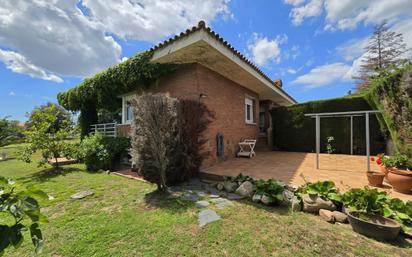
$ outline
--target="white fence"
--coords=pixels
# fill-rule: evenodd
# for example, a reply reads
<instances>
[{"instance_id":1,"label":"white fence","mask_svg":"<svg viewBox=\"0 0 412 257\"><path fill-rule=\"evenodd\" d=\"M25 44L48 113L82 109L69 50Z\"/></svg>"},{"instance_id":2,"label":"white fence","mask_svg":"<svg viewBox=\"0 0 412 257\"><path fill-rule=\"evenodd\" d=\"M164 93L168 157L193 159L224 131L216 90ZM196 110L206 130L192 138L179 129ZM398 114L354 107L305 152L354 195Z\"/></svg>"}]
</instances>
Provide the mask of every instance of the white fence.
<instances>
[{"instance_id":1,"label":"white fence","mask_svg":"<svg viewBox=\"0 0 412 257\"><path fill-rule=\"evenodd\" d=\"M117 135L117 123L103 123L101 124L94 124L90 125L90 133L94 134L95 133L99 133L106 137L116 137Z\"/></svg>"}]
</instances>

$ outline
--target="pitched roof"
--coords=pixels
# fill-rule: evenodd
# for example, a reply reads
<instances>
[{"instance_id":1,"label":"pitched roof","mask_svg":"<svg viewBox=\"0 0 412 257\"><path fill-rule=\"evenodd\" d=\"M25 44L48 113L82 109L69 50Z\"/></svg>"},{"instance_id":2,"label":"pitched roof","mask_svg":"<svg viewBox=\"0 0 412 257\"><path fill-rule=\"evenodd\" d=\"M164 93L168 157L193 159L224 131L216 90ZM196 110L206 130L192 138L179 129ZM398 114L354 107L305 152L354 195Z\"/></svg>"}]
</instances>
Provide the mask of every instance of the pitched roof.
<instances>
[{"instance_id":1,"label":"pitched roof","mask_svg":"<svg viewBox=\"0 0 412 257\"><path fill-rule=\"evenodd\" d=\"M289 94L284 91L281 87L282 83L279 83L276 79L275 81L270 78L252 62L248 59L241 53L237 50L229 43L225 40L217 33L213 31L210 27L207 27L204 21L199 21L198 25L186 30L186 31L172 37L154 46L149 50L153 52L159 50L168 46L169 45L198 31L203 30L222 44L234 54L247 64L260 75L290 98L295 102L297 102Z\"/></svg>"}]
</instances>

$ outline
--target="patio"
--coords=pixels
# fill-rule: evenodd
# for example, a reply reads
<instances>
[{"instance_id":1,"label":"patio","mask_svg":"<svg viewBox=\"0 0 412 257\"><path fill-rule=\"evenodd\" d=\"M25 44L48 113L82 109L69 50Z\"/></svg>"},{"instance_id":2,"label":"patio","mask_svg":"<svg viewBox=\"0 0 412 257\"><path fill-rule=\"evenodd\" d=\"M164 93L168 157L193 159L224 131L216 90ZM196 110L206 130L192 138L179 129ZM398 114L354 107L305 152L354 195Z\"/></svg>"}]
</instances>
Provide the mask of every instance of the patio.
<instances>
[{"instance_id":1,"label":"patio","mask_svg":"<svg viewBox=\"0 0 412 257\"><path fill-rule=\"evenodd\" d=\"M361 187L368 185L368 183L365 172L367 168L366 165L366 156L347 155L335 154L320 154L320 170L316 169L316 153L269 151L263 152L257 152L255 157L251 158L234 158L200 171L207 176L235 176L240 173L251 176L257 179L267 179L271 178L281 180L288 184L300 185L305 183L305 181L332 180L343 191L348 190L348 188ZM381 190L386 190L391 196L406 200L412 200L412 195L406 195L393 191L390 186L386 186ZM375 162L371 162L371 170L375 171L379 171L379 167Z\"/></svg>"}]
</instances>

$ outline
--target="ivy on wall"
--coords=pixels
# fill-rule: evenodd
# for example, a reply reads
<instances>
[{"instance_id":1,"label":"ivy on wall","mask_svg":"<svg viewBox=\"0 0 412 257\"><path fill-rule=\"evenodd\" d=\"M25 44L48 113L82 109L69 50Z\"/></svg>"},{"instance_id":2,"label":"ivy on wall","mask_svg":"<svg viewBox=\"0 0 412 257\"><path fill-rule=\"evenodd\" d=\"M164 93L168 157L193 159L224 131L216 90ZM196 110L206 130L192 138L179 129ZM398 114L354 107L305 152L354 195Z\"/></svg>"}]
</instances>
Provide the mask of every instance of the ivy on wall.
<instances>
[{"instance_id":1,"label":"ivy on wall","mask_svg":"<svg viewBox=\"0 0 412 257\"><path fill-rule=\"evenodd\" d=\"M90 125L96 123L98 119L98 110L102 109L113 112L118 111L121 106L121 98L116 96L140 89L145 89L149 87L150 83L163 75L175 70L180 66L177 64L163 64L150 62L153 53L150 51L145 51L134 56L121 63L111 67L104 71L99 73L92 77L84 79L79 85L64 92L59 93L57 97L60 105L71 111L80 111L79 121L81 129L82 136L88 134Z\"/></svg>"},{"instance_id":2,"label":"ivy on wall","mask_svg":"<svg viewBox=\"0 0 412 257\"><path fill-rule=\"evenodd\" d=\"M369 103L376 109L384 110L383 115L379 116L379 120L382 128L387 130L394 144L395 150L400 153L412 158L412 63L406 63L397 68L393 67L382 71L375 77L371 81L369 89L365 92L365 96Z\"/></svg>"}]
</instances>

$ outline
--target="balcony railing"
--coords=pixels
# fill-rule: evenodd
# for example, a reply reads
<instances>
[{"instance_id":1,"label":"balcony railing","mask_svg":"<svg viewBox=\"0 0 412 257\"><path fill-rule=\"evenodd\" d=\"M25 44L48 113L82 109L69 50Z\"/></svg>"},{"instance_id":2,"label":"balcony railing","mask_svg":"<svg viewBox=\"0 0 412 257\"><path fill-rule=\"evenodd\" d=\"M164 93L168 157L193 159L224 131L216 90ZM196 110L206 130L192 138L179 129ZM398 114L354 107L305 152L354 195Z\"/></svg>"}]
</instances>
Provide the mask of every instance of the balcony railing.
<instances>
[{"instance_id":1,"label":"balcony railing","mask_svg":"<svg viewBox=\"0 0 412 257\"><path fill-rule=\"evenodd\" d=\"M90 133L94 134L95 133L99 133L106 137L116 137L117 135L117 123L103 123L101 124L94 124L90 125Z\"/></svg>"}]
</instances>

